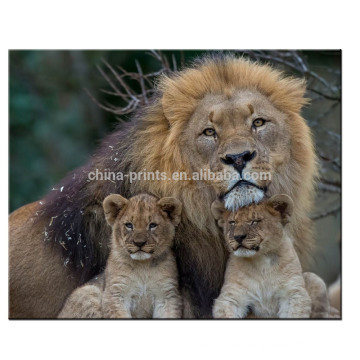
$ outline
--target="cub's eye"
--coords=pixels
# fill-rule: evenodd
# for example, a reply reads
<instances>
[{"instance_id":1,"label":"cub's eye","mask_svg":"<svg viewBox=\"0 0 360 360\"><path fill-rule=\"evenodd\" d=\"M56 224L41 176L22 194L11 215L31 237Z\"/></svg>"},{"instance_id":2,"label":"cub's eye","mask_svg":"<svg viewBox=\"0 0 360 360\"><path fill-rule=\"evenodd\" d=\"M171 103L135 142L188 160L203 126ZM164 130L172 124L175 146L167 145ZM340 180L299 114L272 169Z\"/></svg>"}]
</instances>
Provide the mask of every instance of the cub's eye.
<instances>
[{"instance_id":1,"label":"cub's eye","mask_svg":"<svg viewBox=\"0 0 360 360\"><path fill-rule=\"evenodd\" d=\"M231 225L235 225L235 221L229 221L230 226Z\"/></svg>"},{"instance_id":2,"label":"cub's eye","mask_svg":"<svg viewBox=\"0 0 360 360\"><path fill-rule=\"evenodd\" d=\"M260 222L260 220L253 220L251 223L251 225L254 225Z\"/></svg>"},{"instance_id":3,"label":"cub's eye","mask_svg":"<svg viewBox=\"0 0 360 360\"><path fill-rule=\"evenodd\" d=\"M252 124L254 128L263 126L264 125L266 121L264 119L260 118L256 119L255 119Z\"/></svg>"},{"instance_id":4,"label":"cub's eye","mask_svg":"<svg viewBox=\"0 0 360 360\"><path fill-rule=\"evenodd\" d=\"M215 130L212 128L208 128L204 130L203 133L206 136L215 136L216 134Z\"/></svg>"},{"instance_id":5,"label":"cub's eye","mask_svg":"<svg viewBox=\"0 0 360 360\"><path fill-rule=\"evenodd\" d=\"M149 229L155 229L158 225L155 223L150 223L149 225Z\"/></svg>"},{"instance_id":6,"label":"cub's eye","mask_svg":"<svg viewBox=\"0 0 360 360\"><path fill-rule=\"evenodd\" d=\"M129 222L127 223L125 223L125 227L129 230L133 230L133 224Z\"/></svg>"}]
</instances>

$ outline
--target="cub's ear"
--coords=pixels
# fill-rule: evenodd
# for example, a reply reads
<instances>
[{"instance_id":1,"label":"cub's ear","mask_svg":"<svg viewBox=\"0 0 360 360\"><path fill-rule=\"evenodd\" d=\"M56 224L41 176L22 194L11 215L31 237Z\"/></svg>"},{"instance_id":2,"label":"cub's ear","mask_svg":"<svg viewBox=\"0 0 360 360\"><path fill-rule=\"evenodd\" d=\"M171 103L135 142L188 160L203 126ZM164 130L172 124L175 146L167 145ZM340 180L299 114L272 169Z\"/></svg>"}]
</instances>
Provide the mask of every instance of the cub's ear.
<instances>
[{"instance_id":1,"label":"cub's ear","mask_svg":"<svg viewBox=\"0 0 360 360\"><path fill-rule=\"evenodd\" d=\"M223 202L219 200L215 200L212 204L211 207L211 211L214 218L216 219L219 226L222 227L224 226L224 221L223 216L226 210Z\"/></svg>"},{"instance_id":2,"label":"cub's ear","mask_svg":"<svg viewBox=\"0 0 360 360\"><path fill-rule=\"evenodd\" d=\"M170 197L165 197L160 199L157 203L161 210L166 213L169 218L174 225L176 226L180 223L181 219L182 204L178 199Z\"/></svg>"},{"instance_id":3,"label":"cub's ear","mask_svg":"<svg viewBox=\"0 0 360 360\"><path fill-rule=\"evenodd\" d=\"M120 212L124 210L129 202L130 201L118 194L111 194L104 199L103 204L104 211L106 220L107 221L109 225L113 226L117 217Z\"/></svg>"},{"instance_id":4,"label":"cub's ear","mask_svg":"<svg viewBox=\"0 0 360 360\"><path fill-rule=\"evenodd\" d=\"M278 194L280 195L275 195L270 198L267 202L268 209L272 212L274 211L281 214L282 222L285 226L286 223L290 222L290 218L293 212L293 209L294 205L292 200L288 195L284 194Z\"/></svg>"}]
</instances>

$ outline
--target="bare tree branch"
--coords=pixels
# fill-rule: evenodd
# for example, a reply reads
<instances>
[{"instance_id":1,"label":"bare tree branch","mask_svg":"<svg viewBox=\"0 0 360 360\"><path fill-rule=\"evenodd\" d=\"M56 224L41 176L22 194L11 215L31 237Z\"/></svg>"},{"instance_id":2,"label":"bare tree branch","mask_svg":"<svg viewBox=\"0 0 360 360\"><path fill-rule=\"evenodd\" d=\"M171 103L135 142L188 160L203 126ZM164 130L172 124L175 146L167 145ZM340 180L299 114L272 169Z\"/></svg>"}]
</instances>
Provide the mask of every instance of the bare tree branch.
<instances>
[{"instance_id":1,"label":"bare tree branch","mask_svg":"<svg viewBox=\"0 0 360 360\"><path fill-rule=\"evenodd\" d=\"M320 183L318 185L318 189L324 191L336 193L341 193L341 188L337 186L328 184Z\"/></svg>"},{"instance_id":2,"label":"bare tree branch","mask_svg":"<svg viewBox=\"0 0 360 360\"><path fill-rule=\"evenodd\" d=\"M326 217L330 215L334 215L338 213L341 209L341 206L338 206L332 209L328 210L327 210L317 214L315 214L309 217L313 220L318 220L318 219Z\"/></svg>"},{"instance_id":3,"label":"bare tree branch","mask_svg":"<svg viewBox=\"0 0 360 360\"><path fill-rule=\"evenodd\" d=\"M332 158L324 153L325 152L319 151L318 153L318 157L325 162L328 162L335 166L339 171L341 169L341 165L337 160Z\"/></svg>"},{"instance_id":4,"label":"bare tree branch","mask_svg":"<svg viewBox=\"0 0 360 360\"><path fill-rule=\"evenodd\" d=\"M253 58L257 60L266 60L277 63L284 66L289 69L297 72L307 78L312 78L319 82L325 89L327 91L321 91L313 87L309 88L309 90L320 95L325 98L331 100L340 101L340 95L339 97L340 90L338 86L333 86L321 76L314 71L309 68L306 61L299 51L286 51L288 52L280 51L252 51L246 50L242 52Z\"/></svg>"},{"instance_id":5,"label":"bare tree branch","mask_svg":"<svg viewBox=\"0 0 360 360\"><path fill-rule=\"evenodd\" d=\"M148 102L146 90L144 81L144 77L140 63L139 64L138 60L135 60L136 65L139 75L139 79L141 87L142 94L145 104L148 104Z\"/></svg>"},{"instance_id":6,"label":"bare tree branch","mask_svg":"<svg viewBox=\"0 0 360 360\"><path fill-rule=\"evenodd\" d=\"M149 102L149 98L155 93L154 85L156 78L163 73L169 73L177 70L177 62L174 53L172 56L172 68L170 67L168 58L162 52L153 50L148 53L159 62L159 71L144 74L140 63L137 59L135 62L137 72L128 72L120 66L117 66L117 70L113 67L104 59L102 61L105 67L105 69L99 66L97 67L100 73L110 86L111 90L103 89L99 90L103 93L115 97L123 102L126 105L120 106L115 106L108 103L102 103L99 101L86 89L86 91L90 98L101 108L119 116L132 113L140 106L147 105ZM135 84L137 84L140 90L138 93Z\"/></svg>"}]
</instances>

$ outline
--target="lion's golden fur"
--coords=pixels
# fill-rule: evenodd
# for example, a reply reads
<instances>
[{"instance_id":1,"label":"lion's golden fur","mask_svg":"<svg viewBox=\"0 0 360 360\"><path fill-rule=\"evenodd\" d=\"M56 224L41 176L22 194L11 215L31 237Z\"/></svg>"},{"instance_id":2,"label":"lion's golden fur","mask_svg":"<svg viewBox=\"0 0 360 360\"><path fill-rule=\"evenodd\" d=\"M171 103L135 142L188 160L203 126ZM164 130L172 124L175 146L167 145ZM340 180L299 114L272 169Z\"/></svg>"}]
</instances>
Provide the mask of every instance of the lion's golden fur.
<instances>
[{"instance_id":1,"label":"lion's golden fur","mask_svg":"<svg viewBox=\"0 0 360 360\"><path fill-rule=\"evenodd\" d=\"M291 135L290 161L274 177L269 195L285 193L293 198L296 204L291 229L295 241L294 245L302 263L306 261L313 242L308 214L310 210L314 181L317 172L316 161L310 130L300 113L301 107L308 102L305 97L305 81L287 77L280 72L267 65L263 65L230 56L219 58L205 58L193 66L173 75L160 77L157 94L152 103L135 116L132 122L104 140L103 145L87 165L76 172L76 181L72 180L72 173L60 183L65 189L61 192L53 192L45 198L45 209L41 224L60 214L66 213L67 217L58 216L52 223L52 236L58 244L62 238L68 247L74 246L64 238L64 231L74 231L73 238L80 234L87 244L87 248L72 248L72 255L78 263L83 264L85 257L94 271L86 273L85 281L103 266L108 251L106 246L98 246L99 234L108 235L104 216L100 213L102 200L111 193L118 193L129 196L142 192L149 192L159 197L172 196L181 200L184 206L178 235L175 239L175 250L180 271L180 283L186 291L193 292L192 301L199 309L196 316L209 316L213 300L218 294L222 284L227 254L219 231L211 215L210 206L217 194L211 186L193 181L139 181L131 183L126 180L114 184L103 181L87 183L86 173L95 169L127 172L132 171L165 172L170 175L174 172L190 172L190 160L196 149L185 147L184 135L189 119L201 101L208 94L220 95L230 98L236 90L247 90L262 94L281 112L286 115L286 126ZM119 152L120 161L116 162L110 159L110 148ZM37 256L28 250L29 258L23 261L35 261ZM78 198L81 203L71 202L72 198ZM31 241L43 242L42 236ZM12 265L10 271L16 272L16 264ZM77 268L85 274L86 266ZM61 225L61 221L65 221L66 227Z\"/></svg>"},{"instance_id":2,"label":"lion's golden fur","mask_svg":"<svg viewBox=\"0 0 360 360\"><path fill-rule=\"evenodd\" d=\"M238 89L256 90L265 95L281 111L287 114L292 143L291 154L293 158L283 174L278 174L272 184L275 194L286 192L297 204L293 218L293 231L300 236L302 244L294 243L302 261L305 264L311 245L312 239L311 235L302 236L312 230L307 218L312 203L314 183L317 173L317 165L313 142L310 130L300 113L301 107L309 102L304 96L306 88L305 80L286 77L283 73L268 66L233 57L229 57L224 60L205 59L193 68L187 69L172 77L163 76L158 85L161 95L159 101L154 104L144 120L152 124L139 133L134 145L132 157L141 168L145 168L149 171L161 170L170 174L177 171L189 172L188 159L184 156L179 139L191 115L202 98L207 94L225 94L229 96ZM183 181L149 183L149 190L160 196L170 195L177 196L181 195L184 205L184 212L188 220L202 231L210 231L213 235L217 233L209 219L211 217L210 206L204 206L213 197L212 190L204 187L200 194L195 184ZM143 150L140 154L137 149Z\"/></svg>"}]
</instances>

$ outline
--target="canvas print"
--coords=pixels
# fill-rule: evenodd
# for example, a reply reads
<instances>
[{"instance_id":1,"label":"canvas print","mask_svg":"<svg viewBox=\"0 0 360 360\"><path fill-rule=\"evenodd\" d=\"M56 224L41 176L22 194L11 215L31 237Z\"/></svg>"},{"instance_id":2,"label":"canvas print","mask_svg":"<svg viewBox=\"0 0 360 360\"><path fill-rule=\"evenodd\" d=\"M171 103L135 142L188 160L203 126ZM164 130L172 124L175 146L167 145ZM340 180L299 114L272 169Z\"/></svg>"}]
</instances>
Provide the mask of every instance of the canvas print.
<instances>
[{"instance_id":1,"label":"canvas print","mask_svg":"<svg viewBox=\"0 0 360 360\"><path fill-rule=\"evenodd\" d=\"M9 319L194 319L341 319L341 50L108 50L73 50L69 51L11 50L9 54L10 130Z\"/></svg>"}]
</instances>

